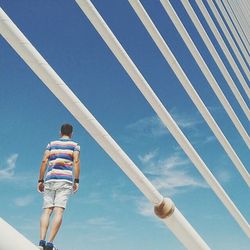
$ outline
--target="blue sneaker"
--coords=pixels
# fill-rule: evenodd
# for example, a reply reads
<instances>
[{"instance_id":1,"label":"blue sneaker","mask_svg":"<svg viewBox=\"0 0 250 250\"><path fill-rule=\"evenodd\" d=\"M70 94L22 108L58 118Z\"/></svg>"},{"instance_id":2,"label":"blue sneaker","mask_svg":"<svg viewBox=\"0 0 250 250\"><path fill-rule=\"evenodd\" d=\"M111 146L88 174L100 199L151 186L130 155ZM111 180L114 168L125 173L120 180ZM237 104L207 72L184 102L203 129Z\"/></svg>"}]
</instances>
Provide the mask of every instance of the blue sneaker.
<instances>
[{"instance_id":1,"label":"blue sneaker","mask_svg":"<svg viewBox=\"0 0 250 250\"><path fill-rule=\"evenodd\" d=\"M45 247L44 250L59 250L55 248L53 244L53 243L48 242Z\"/></svg>"},{"instance_id":2,"label":"blue sneaker","mask_svg":"<svg viewBox=\"0 0 250 250\"><path fill-rule=\"evenodd\" d=\"M44 250L45 249L46 241L42 240L40 240L39 244L39 248L40 250Z\"/></svg>"}]
</instances>

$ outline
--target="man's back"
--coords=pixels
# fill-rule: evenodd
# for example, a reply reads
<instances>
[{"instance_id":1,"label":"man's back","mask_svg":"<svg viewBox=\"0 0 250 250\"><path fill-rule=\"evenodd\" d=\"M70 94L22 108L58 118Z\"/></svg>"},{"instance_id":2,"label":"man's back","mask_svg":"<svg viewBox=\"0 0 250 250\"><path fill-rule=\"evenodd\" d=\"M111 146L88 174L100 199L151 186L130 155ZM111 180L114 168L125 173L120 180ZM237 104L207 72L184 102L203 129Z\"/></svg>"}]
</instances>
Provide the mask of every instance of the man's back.
<instances>
[{"instance_id":1,"label":"man's back","mask_svg":"<svg viewBox=\"0 0 250 250\"><path fill-rule=\"evenodd\" d=\"M80 146L75 142L69 138L65 138L61 137L60 139L50 142L47 146L46 150L49 150L48 169L46 177L45 182L58 181L64 181L72 183L73 181L73 168L74 152L79 152L80 150Z\"/></svg>"}]
</instances>

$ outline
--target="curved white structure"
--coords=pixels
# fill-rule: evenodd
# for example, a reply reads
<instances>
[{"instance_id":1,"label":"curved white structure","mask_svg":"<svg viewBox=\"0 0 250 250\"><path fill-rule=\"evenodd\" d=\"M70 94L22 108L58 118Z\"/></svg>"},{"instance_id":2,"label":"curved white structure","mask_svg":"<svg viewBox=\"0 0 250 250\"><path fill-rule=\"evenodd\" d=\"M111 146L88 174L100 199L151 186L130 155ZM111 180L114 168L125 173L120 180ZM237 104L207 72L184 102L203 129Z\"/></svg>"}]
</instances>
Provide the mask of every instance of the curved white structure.
<instances>
[{"instance_id":1,"label":"curved white structure","mask_svg":"<svg viewBox=\"0 0 250 250\"><path fill-rule=\"evenodd\" d=\"M184 7L186 10L194 25L202 38L208 49L213 58L220 70L230 88L231 89L240 105L248 119L249 121L250 119L250 111L246 103L240 93L222 60L216 50L212 42L203 27L192 7L188 0L182 0L181 2Z\"/></svg>"},{"instance_id":2,"label":"curved white structure","mask_svg":"<svg viewBox=\"0 0 250 250\"><path fill-rule=\"evenodd\" d=\"M10 225L6 222L0 217L0 234L1 232L0 249L3 250L38 250L38 247L34 245L34 244L27 239Z\"/></svg>"},{"instance_id":3,"label":"curved white structure","mask_svg":"<svg viewBox=\"0 0 250 250\"><path fill-rule=\"evenodd\" d=\"M132 181L155 207L160 207L166 201L163 197L148 180L128 156L113 139L108 133L88 110L51 67L21 32L4 12L1 8L0 11L0 32L2 35L33 71L79 122L106 152L117 164ZM204 241L183 216L178 209L174 207L173 203L168 199L169 204L168 208L170 209L163 221L187 249L200 250L206 250L210 249ZM11 249L1 247L1 244L4 244L1 236L0 244L0 250L13 250ZM33 250L31 247L24 250ZM19 247L14 250L20 250Z\"/></svg>"},{"instance_id":4,"label":"curved white structure","mask_svg":"<svg viewBox=\"0 0 250 250\"><path fill-rule=\"evenodd\" d=\"M235 61L222 37L217 28L215 24L205 6L203 2L199 0L196 0L196 3L204 17L207 23L214 35L218 43L231 66L243 88L249 99L250 97L250 89L236 62Z\"/></svg>"},{"instance_id":5,"label":"curved white structure","mask_svg":"<svg viewBox=\"0 0 250 250\"><path fill-rule=\"evenodd\" d=\"M113 53L129 75L144 96L158 115L187 155L210 186L237 222L249 238L250 236L250 226L237 208L215 178L199 155L177 125L151 88L143 76L133 62L119 42L103 19L94 6L89 0L75 0L109 47ZM173 60L171 63L176 64L177 62Z\"/></svg>"}]
</instances>

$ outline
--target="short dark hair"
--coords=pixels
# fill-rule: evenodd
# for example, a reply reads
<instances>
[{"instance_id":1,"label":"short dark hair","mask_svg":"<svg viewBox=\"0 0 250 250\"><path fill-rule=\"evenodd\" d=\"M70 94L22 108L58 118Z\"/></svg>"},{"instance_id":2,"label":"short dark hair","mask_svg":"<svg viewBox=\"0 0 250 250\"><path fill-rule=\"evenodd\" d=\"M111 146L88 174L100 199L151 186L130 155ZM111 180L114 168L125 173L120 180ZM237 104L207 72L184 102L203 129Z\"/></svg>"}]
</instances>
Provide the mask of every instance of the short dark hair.
<instances>
[{"instance_id":1,"label":"short dark hair","mask_svg":"<svg viewBox=\"0 0 250 250\"><path fill-rule=\"evenodd\" d=\"M63 124L61 127L61 134L64 135L70 136L72 134L73 130L73 126L70 124Z\"/></svg>"}]
</instances>

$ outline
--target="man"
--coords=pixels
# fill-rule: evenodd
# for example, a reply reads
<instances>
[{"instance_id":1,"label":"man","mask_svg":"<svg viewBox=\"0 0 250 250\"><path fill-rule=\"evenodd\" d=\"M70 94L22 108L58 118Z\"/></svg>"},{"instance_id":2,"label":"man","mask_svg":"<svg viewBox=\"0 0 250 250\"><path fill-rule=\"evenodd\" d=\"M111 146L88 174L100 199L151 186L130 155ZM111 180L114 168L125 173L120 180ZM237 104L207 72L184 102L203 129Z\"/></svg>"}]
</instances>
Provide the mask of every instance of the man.
<instances>
[{"instance_id":1,"label":"man","mask_svg":"<svg viewBox=\"0 0 250 250\"><path fill-rule=\"evenodd\" d=\"M63 124L61 127L61 135L59 139L51 142L47 145L40 169L40 173L37 190L44 193L43 197L44 201L43 206L43 213L40 220L40 237L39 248L45 250L53 250L54 248L53 242L60 227L62 222L63 213L66 207L67 201L73 190L74 193L78 191L79 184L80 164L80 146L70 138L72 138L73 127L69 124ZM51 229L47 243L45 241L48 228L49 227L50 217L52 213L55 215L51 224ZM47 168L47 172L46 177L44 182L44 176Z\"/></svg>"}]
</instances>

